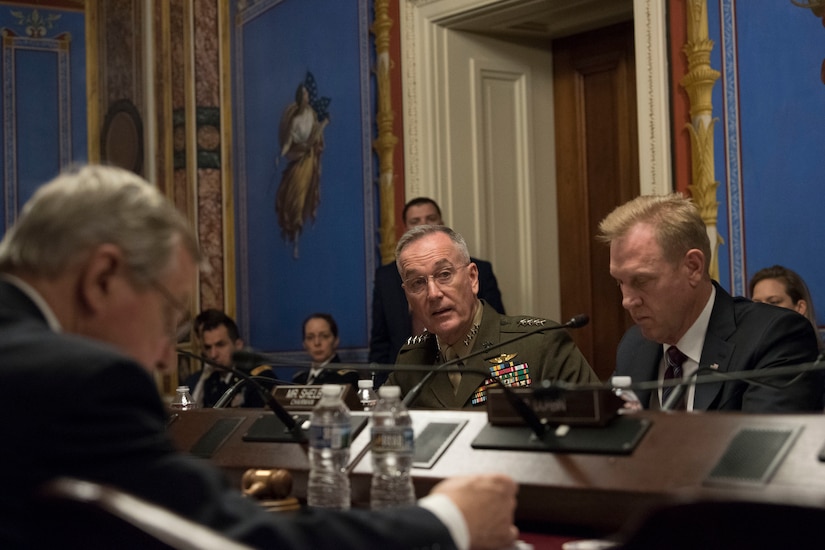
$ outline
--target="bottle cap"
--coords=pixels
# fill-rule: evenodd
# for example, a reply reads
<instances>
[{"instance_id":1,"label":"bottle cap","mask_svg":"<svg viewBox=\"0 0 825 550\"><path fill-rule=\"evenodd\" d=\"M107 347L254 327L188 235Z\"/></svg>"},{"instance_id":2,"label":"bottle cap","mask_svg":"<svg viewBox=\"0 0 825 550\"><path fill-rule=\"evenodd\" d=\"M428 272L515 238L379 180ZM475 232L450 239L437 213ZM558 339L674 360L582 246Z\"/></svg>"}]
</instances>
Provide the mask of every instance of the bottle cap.
<instances>
[{"instance_id":1,"label":"bottle cap","mask_svg":"<svg viewBox=\"0 0 825 550\"><path fill-rule=\"evenodd\" d=\"M341 392L341 386L336 384L323 384L322 387L322 397L336 397L340 396Z\"/></svg>"},{"instance_id":2,"label":"bottle cap","mask_svg":"<svg viewBox=\"0 0 825 550\"><path fill-rule=\"evenodd\" d=\"M187 386L183 385L178 387L176 391L179 392L189 392L190 390L191 389Z\"/></svg>"},{"instance_id":3,"label":"bottle cap","mask_svg":"<svg viewBox=\"0 0 825 550\"><path fill-rule=\"evenodd\" d=\"M373 384L372 380L368 379L359 379L358 382L358 387L359 389L363 389L367 388L371 389L373 388Z\"/></svg>"},{"instance_id":4,"label":"bottle cap","mask_svg":"<svg viewBox=\"0 0 825 550\"><path fill-rule=\"evenodd\" d=\"M385 398L400 397L401 393L399 386L388 385L384 385L379 388L378 393L380 397Z\"/></svg>"},{"instance_id":5,"label":"bottle cap","mask_svg":"<svg viewBox=\"0 0 825 550\"><path fill-rule=\"evenodd\" d=\"M632 384L632 380L630 376L613 376L611 379L611 384L615 387L620 388L624 388L628 387Z\"/></svg>"}]
</instances>

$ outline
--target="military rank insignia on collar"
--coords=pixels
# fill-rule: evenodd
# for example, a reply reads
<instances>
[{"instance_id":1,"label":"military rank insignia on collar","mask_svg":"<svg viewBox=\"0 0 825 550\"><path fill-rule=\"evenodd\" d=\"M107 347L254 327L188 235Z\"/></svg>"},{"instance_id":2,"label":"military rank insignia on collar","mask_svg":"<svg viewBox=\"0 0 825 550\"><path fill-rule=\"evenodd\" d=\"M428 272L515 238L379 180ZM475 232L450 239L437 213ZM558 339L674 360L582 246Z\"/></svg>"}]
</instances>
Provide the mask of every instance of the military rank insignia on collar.
<instances>
[{"instance_id":1,"label":"military rank insignia on collar","mask_svg":"<svg viewBox=\"0 0 825 550\"><path fill-rule=\"evenodd\" d=\"M426 341L431 335L426 329L422 334L409 337L406 342L406 345L415 345L420 344Z\"/></svg>"},{"instance_id":2,"label":"military rank insignia on collar","mask_svg":"<svg viewBox=\"0 0 825 550\"><path fill-rule=\"evenodd\" d=\"M490 367L491 378L487 378L475 391L471 399L471 404L474 406L483 404L487 401L486 387L497 384L500 382L508 387L524 387L531 386L532 384L527 363L516 364L511 360L495 364Z\"/></svg>"},{"instance_id":3,"label":"military rank insignia on collar","mask_svg":"<svg viewBox=\"0 0 825 550\"><path fill-rule=\"evenodd\" d=\"M547 321L546 319L536 318L523 318L518 321L519 326L544 326Z\"/></svg>"}]
</instances>

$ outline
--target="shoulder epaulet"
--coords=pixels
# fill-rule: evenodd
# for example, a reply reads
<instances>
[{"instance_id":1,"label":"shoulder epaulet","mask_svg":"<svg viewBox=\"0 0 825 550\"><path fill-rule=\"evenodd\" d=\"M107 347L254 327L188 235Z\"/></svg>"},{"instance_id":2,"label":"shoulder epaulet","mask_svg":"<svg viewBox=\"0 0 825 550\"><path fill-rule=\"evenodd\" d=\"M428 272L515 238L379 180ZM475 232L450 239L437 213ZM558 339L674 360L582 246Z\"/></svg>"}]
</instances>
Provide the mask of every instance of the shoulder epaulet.
<instances>
[{"instance_id":1,"label":"shoulder epaulet","mask_svg":"<svg viewBox=\"0 0 825 550\"><path fill-rule=\"evenodd\" d=\"M252 370L250 373L253 376L258 376L262 374L267 371L272 371L272 367L269 365L260 365Z\"/></svg>"},{"instance_id":2,"label":"shoulder epaulet","mask_svg":"<svg viewBox=\"0 0 825 550\"><path fill-rule=\"evenodd\" d=\"M336 374L340 376L344 376L352 373L356 373L356 371L351 369L341 369L336 371Z\"/></svg>"}]
</instances>

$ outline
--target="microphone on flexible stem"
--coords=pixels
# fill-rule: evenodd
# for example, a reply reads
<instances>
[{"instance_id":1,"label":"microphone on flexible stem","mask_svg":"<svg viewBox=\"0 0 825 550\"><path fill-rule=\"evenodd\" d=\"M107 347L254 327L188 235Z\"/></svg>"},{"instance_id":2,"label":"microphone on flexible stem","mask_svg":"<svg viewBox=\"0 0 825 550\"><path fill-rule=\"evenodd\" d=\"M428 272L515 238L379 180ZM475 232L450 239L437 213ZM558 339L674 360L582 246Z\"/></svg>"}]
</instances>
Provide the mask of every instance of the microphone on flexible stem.
<instances>
[{"instance_id":1,"label":"microphone on flexible stem","mask_svg":"<svg viewBox=\"0 0 825 550\"><path fill-rule=\"evenodd\" d=\"M244 373L249 372L253 381L264 381L272 385L294 385L294 382L282 380L272 377L255 376L255 368L264 363L258 360L259 358L256 354L249 352L233 352L231 360L236 369ZM250 382L250 379L242 377L220 397L213 408L222 408L228 405L231 400L243 386Z\"/></svg>"},{"instance_id":2,"label":"microphone on flexible stem","mask_svg":"<svg viewBox=\"0 0 825 550\"><path fill-rule=\"evenodd\" d=\"M274 398L271 393L267 391L251 376L235 368L222 365L205 357L181 349L177 349L177 354L203 362L221 370L227 371L232 373L254 387L268 407L284 425L292 435L295 440L299 442L303 439L302 430L295 420Z\"/></svg>"},{"instance_id":3,"label":"microphone on flexible stem","mask_svg":"<svg viewBox=\"0 0 825 550\"><path fill-rule=\"evenodd\" d=\"M585 326L589 321L589 317L585 314L578 314L563 324L548 326L540 326L494 345L471 353L463 357L454 359L441 364L426 373L424 377L407 393L403 400L403 404L408 408L415 401L425 386L432 378L436 373L473 357L484 354L535 334L554 330L572 328L579 328ZM528 419L523 416L523 408L517 405L513 404L517 411L528 424L533 425ZM507 398L512 402L512 398L516 399L525 407L529 408L516 396L510 392ZM530 412L536 421L538 421L534 413Z\"/></svg>"},{"instance_id":4,"label":"microphone on flexible stem","mask_svg":"<svg viewBox=\"0 0 825 550\"><path fill-rule=\"evenodd\" d=\"M413 402L417 399L423 388L432 378L436 373L447 368L447 367L463 363L463 358L456 358L446 362L427 372L417 384L407 393L402 401L405 407L409 408Z\"/></svg>"},{"instance_id":5,"label":"microphone on flexible stem","mask_svg":"<svg viewBox=\"0 0 825 550\"><path fill-rule=\"evenodd\" d=\"M499 387L503 390L507 400L520 417L524 420L534 433L535 437L541 440L547 432L547 425L542 422L530 406L496 376L499 383Z\"/></svg>"},{"instance_id":6,"label":"microphone on flexible stem","mask_svg":"<svg viewBox=\"0 0 825 550\"><path fill-rule=\"evenodd\" d=\"M212 407L215 408L225 408L244 385L250 383L250 381L270 383L274 385L295 385L294 382L285 381L268 377L252 375L248 379L242 378L225 391Z\"/></svg>"},{"instance_id":7,"label":"microphone on flexible stem","mask_svg":"<svg viewBox=\"0 0 825 550\"><path fill-rule=\"evenodd\" d=\"M279 362L273 358L257 352L247 349L243 349L232 352L232 362L236 365L243 365L243 367L251 369L257 366L266 364L271 366L292 367L304 367L308 368L312 365L307 362L300 362L292 361L288 363Z\"/></svg>"}]
</instances>

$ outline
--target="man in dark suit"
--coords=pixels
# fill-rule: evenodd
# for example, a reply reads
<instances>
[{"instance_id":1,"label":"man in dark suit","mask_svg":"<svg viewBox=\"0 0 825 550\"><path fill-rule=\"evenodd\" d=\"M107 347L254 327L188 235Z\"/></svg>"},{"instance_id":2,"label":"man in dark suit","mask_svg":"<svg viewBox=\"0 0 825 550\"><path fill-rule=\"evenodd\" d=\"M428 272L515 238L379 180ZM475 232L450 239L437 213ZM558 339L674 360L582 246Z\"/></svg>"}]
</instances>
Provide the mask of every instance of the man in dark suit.
<instances>
[{"instance_id":1,"label":"man in dark suit","mask_svg":"<svg viewBox=\"0 0 825 550\"><path fill-rule=\"evenodd\" d=\"M600 239L610 244L610 273L621 289L624 306L636 323L625 335L618 348L616 374L630 376L634 382L671 380L689 381L694 374L731 373L742 371L767 371L774 367L794 365L815 360L818 354L816 334L805 317L793 311L732 297L710 278L708 263L711 256L709 237L699 212L692 202L678 194L639 197L616 209L600 223ZM762 413L822 410L822 383L820 373L808 373L798 378L787 376L760 378L755 385L742 381L726 381L682 386L687 391L663 389L637 392L643 406L698 410L737 410Z\"/></svg>"},{"instance_id":2,"label":"man in dark suit","mask_svg":"<svg viewBox=\"0 0 825 550\"><path fill-rule=\"evenodd\" d=\"M437 365L488 349L518 334L527 332L539 326L558 326L554 322L539 318L501 315L486 302L478 299L478 273L462 236L442 224L413 227L401 237L395 252L404 280L404 289L414 314L423 320L424 332L412 338L400 349L397 364L424 365ZM557 380L574 383L598 383L598 379L568 334L563 330L552 330L534 334L488 353L469 357L462 363L461 372L438 371L411 404L417 407L454 409L486 406L486 387L498 378L508 386L529 386L544 380ZM405 395L423 379L425 374L421 372L396 370L389 375L388 383L399 385Z\"/></svg>"},{"instance_id":3,"label":"man in dark suit","mask_svg":"<svg viewBox=\"0 0 825 550\"><path fill-rule=\"evenodd\" d=\"M422 321L413 318L402 284L396 263L392 262L379 267L375 274L372 310L372 324L369 354L369 361L380 364L394 364L399 351L409 337L421 333L423 326ZM444 225L441 210L434 200L424 197L419 197L406 202L402 215L406 230L419 225ZM478 268L478 297L485 300L491 307L501 314L505 313L501 295L491 263L477 258L470 259ZM376 388L387 378L387 373L379 372L375 376Z\"/></svg>"},{"instance_id":4,"label":"man in dark suit","mask_svg":"<svg viewBox=\"0 0 825 550\"><path fill-rule=\"evenodd\" d=\"M178 324L186 315L199 260L197 241L185 218L149 183L131 173L113 167L87 167L62 175L37 191L0 244L0 388L4 388L0 412L8 421L4 429L4 444L15 452L2 453L0 468L5 474L0 503L0 547L60 547L59 534L44 526L35 496L40 486L56 477L69 476L112 485L257 548L501 548L513 543L519 532L513 523L516 485L508 476L494 474L446 480L416 506L393 511L309 512L293 515L272 514L228 487L225 476L208 462L177 451L166 433L167 413L153 380L153 371L174 367ZM111 547L127 541L112 541Z\"/></svg>"}]
</instances>

